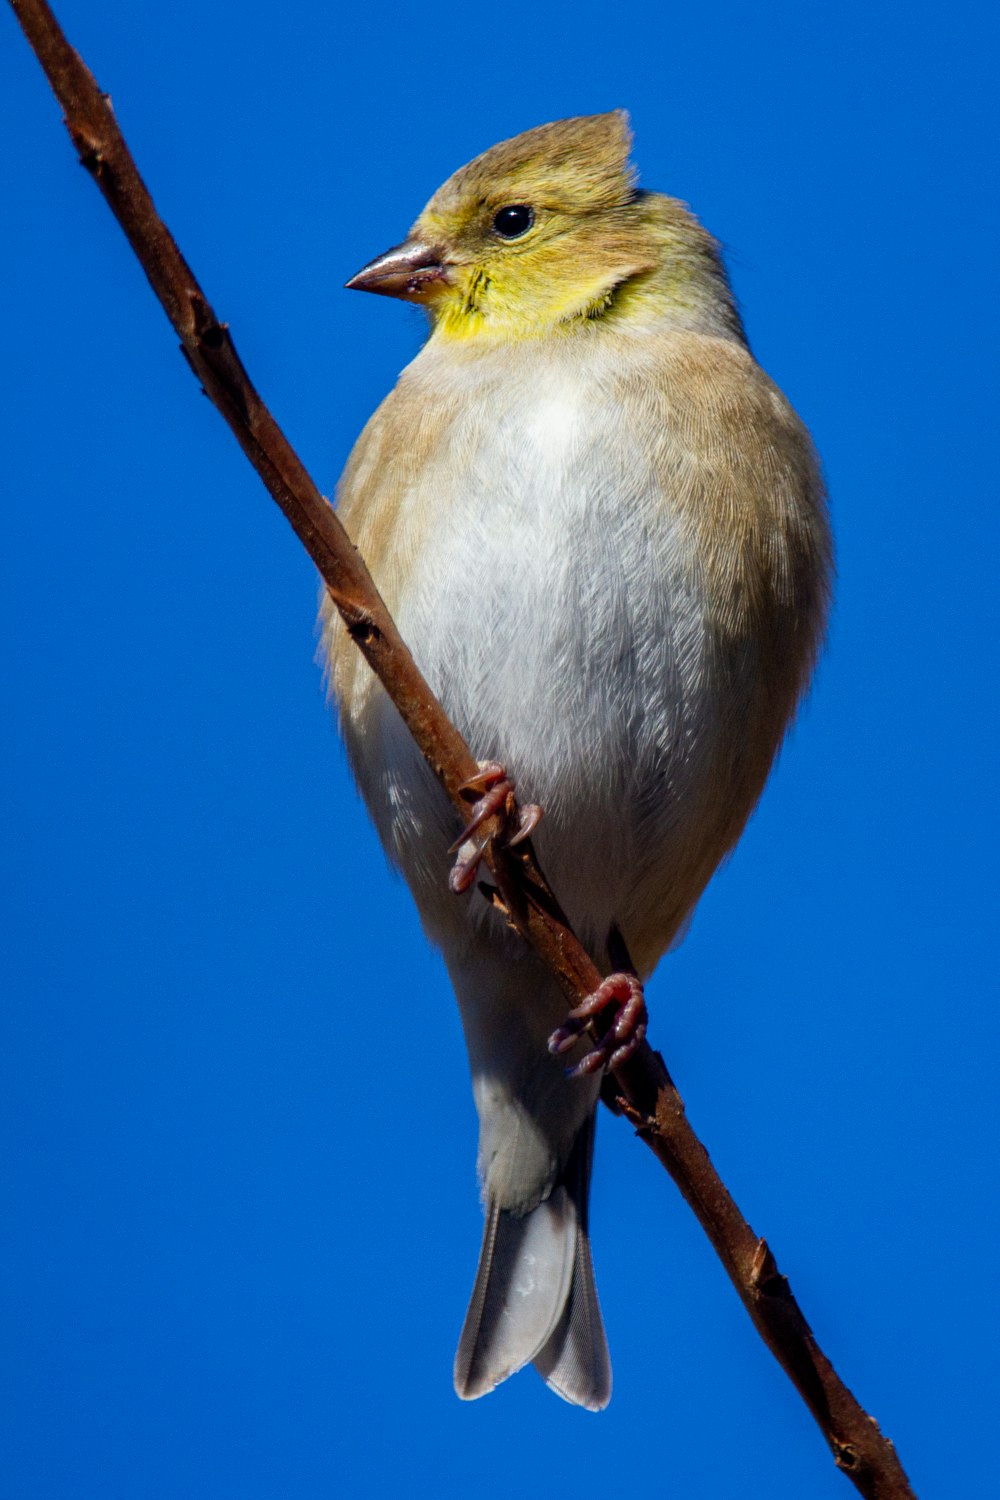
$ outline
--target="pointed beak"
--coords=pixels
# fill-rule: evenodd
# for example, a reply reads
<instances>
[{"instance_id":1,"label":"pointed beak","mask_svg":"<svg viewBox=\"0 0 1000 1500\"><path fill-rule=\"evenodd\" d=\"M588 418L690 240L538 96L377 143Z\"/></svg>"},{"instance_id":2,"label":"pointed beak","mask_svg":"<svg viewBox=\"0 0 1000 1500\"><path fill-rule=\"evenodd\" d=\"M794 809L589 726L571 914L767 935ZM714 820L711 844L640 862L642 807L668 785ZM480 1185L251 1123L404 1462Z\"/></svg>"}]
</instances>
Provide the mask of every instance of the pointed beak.
<instances>
[{"instance_id":1,"label":"pointed beak","mask_svg":"<svg viewBox=\"0 0 1000 1500\"><path fill-rule=\"evenodd\" d=\"M440 250L415 239L410 239L391 249L369 263L345 284L348 289L361 290L418 302L426 301L437 288L449 284L449 275Z\"/></svg>"}]
</instances>

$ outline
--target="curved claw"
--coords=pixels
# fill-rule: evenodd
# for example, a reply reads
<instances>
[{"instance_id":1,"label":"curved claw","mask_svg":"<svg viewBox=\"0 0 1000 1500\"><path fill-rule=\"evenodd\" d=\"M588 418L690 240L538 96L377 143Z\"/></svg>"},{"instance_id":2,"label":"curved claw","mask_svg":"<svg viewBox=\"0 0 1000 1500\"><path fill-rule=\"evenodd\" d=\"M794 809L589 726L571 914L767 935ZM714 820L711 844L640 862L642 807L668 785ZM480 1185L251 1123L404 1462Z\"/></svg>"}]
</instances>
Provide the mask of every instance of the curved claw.
<instances>
[{"instance_id":1,"label":"curved claw","mask_svg":"<svg viewBox=\"0 0 1000 1500\"><path fill-rule=\"evenodd\" d=\"M609 1006L614 1004L617 1013L604 1037L566 1074L570 1078L584 1077L605 1069L618 1067L632 1055L645 1037L648 1017L641 983L635 975L622 972L609 975L599 987L569 1014L565 1023L549 1036L548 1051L557 1056L564 1054L575 1045L591 1021Z\"/></svg>"},{"instance_id":2,"label":"curved claw","mask_svg":"<svg viewBox=\"0 0 1000 1500\"><path fill-rule=\"evenodd\" d=\"M543 810L540 805L532 803L524 805L520 810L520 819L518 831L508 840L508 847L514 847L528 838L541 821Z\"/></svg>"},{"instance_id":3,"label":"curved claw","mask_svg":"<svg viewBox=\"0 0 1000 1500\"><path fill-rule=\"evenodd\" d=\"M489 841L488 837L477 842L471 837L493 816L513 806L515 784L500 763L492 761L481 763L478 773L463 784L461 790L481 793L472 810L472 817L448 851L459 856L449 874L449 886L453 893L460 894L469 889L474 882L478 867ZM508 841L510 847L527 839L542 818L542 808L536 804L529 804L520 809L519 828Z\"/></svg>"},{"instance_id":4,"label":"curved claw","mask_svg":"<svg viewBox=\"0 0 1000 1500\"><path fill-rule=\"evenodd\" d=\"M500 763L492 760L479 762L479 767L476 773L463 782L459 789L461 793L472 792L481 794L487 791L499 781L508 780L506 768Z\"/></svg>"},{"instance_id":5,"label":"curved claw","mask_svg":"<svg viewBox=\"0 0 1000 1500\"><path fill-rule=\"evenodd\" d=\"M449 847L449 853L457 853L462 846L481 825L506 805L508 798L513 796L514 784L505 774L502 778L498 778L474 805L472 817L453 844Z\"/></svg>"}]
</instances>

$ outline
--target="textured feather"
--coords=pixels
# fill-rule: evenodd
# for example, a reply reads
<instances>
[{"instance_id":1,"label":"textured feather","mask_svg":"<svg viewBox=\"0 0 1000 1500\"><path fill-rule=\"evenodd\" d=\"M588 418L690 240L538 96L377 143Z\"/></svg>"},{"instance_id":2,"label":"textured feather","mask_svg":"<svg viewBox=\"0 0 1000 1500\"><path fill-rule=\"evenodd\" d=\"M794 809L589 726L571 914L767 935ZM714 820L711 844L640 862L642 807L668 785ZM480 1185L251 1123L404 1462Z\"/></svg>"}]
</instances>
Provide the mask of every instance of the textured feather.
<instances>
[{"instance_id":1,"label":"textured feather","mask_svg":"<svg viewBox=\"0 0 1000 1500\"><path fill-rule=\"evenodd\" d=\"M590 1250L588 1226L589 1183L593 1148L595 1118L593 1114L581 1132L566 1170L567 1189L577 1211L576 1237L572 1280L561 1318L547 1341L534 1358L535 1367L553 1390L570 1403L594 1411L603 1409L610 1401L612 1382L610 1359L595 1283Z\"/></svg>"},{"instance_id":2,"label":"textured feather","mask_svg":"<svg viewBox=\"0 0 1000 1500\"><path fill-rule=\"evenodd\" d=\"M502 1209L495 1201L488 1205L486 1227L475 1285L455 1361L455 1387L462 1399L474 1399L487 1393L534 1358L545 1345L559 1321L571 1286L576 1236L576 1214L564 1188L558 1186L544 1202L523 1217Z\"/></svg>"},{"instance_id":3,"label":"textured feather","mask_svg":"<svg viewBox=\"0 0 1000 1500\"><path fill-rule=\"evenodd\" d=\"M455 1387L464 1400L482 1396L532 1360L552 1388L569 1402L597 1411L610 1399L610 1362L596 1294L587 1237L587 1199L594 1124L593 1113L581 1131L565 1169L549 1197L526 1214L515 1214L490 1201L479 1266L455 1361Z\"/></svg>"},{"instance_id":4,"label":"textured feather","mask_svg":"<svg viewBox=\"0 0 1000 1500\"><path fill-rule=\"evenodd\" d=\"M739 342L667 328L636 338L611 330L587 341L586 358L568 339L480 349L430 341L365 430L343 480L339 511L426 676L478 756L505 759L525 800L540 801L546 814L535 838L547 873L586 942L600 949L616 921L641 971L647 974L680 929L716 866L736 842L758 797L815 657L825 606L829 547L819 474L807 435L780 394ZM491 920L483 902L458 913L447 891L444 852L457 827L446 800L338 620L328 616L327 642L351 760L386 846L408 875L429 930L447 947L454 924Z\"/></svg>"}]
</instances>

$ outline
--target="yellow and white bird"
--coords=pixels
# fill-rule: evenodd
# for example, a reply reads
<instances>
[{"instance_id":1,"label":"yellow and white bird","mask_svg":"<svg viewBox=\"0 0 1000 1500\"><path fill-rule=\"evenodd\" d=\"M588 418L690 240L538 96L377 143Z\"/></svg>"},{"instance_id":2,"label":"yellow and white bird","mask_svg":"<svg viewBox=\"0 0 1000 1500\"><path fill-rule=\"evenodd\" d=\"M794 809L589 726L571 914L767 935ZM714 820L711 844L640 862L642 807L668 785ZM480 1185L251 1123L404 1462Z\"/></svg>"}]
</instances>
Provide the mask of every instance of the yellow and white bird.
<instances>
[{"instance_id":1,"label":"yellow and white bird","mask_svg":"<svg viewBox=\"0 0 1000 1500\"><path fill-rule=\"evenodd\" d=\"M339 512L427 679L477 757L503 760L523 796L545 810L534 840L543 867L582 941L605 971L626 951L644 979L680 932L715 868L739 838L812 670L823 633L832 567L823 485L807 430L750 353L716 244L680 201L636 188L627 115L622 111L549 123L495 146L458 171L430 200L405 242L373 261L347 285L424 304L431 336L362 432L339 487ZM379 684L330 608L323 608L324 640L350 762L388 854L406 876L430 938L442 949L460 1006L480 1124L479 1166L487 1220L479 1268L454 1367L457 1392L468 1399L483 1394L530 1361L565 1400L598 1410L610 1400L610 1366L587 1242L587 1199L600 1069L609 1048L588 1056L554 980L486 902L449 890L448 850L457 832L455 815ZM466 847L458 885L468 884L476 853Z\"/></svg>"}]
</instances>

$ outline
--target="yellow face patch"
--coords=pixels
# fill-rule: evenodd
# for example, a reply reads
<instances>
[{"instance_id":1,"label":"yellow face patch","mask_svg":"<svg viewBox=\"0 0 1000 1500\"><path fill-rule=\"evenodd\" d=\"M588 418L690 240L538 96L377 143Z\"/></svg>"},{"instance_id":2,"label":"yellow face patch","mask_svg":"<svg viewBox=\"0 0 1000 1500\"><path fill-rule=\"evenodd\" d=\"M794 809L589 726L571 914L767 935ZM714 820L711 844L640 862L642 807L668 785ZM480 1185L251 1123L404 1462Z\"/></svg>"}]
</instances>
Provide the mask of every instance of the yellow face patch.
<instances>
[{"instance_id":1,"label":"yellow face patch","mask_svg":"<svg viewBox=\"0 0 1000 1500\"><path fill-rule=\"evenodd\" d=\"M690 311L703 302L717 302L723 282L714 243L682 205L669 198L637 191L629 158L630 136L626 115L620 112L545 125L491 149L454 174L430 201L411 233L434 248L448 272L446 282L427 299L436 337L447 339L533 340L554 333L590 331L603 321L647 323L673 308Z\"/></svg>"}]
</instances>

